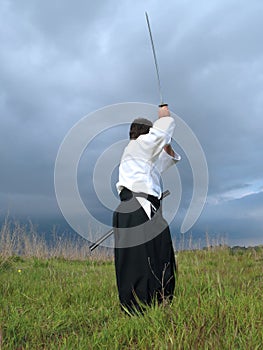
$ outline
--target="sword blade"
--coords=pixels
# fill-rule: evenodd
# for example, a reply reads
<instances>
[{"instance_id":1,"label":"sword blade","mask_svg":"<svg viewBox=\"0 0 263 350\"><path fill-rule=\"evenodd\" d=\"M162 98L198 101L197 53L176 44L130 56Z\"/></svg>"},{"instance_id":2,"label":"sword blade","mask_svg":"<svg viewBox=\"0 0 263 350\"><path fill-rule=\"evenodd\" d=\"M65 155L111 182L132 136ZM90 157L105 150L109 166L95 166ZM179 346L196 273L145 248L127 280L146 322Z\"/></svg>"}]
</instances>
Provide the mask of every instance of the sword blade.
<instances>
[{"instance_id":1,"label":"sword blade","mask_svg":"<svg viewBox=\"0 0 263 350\"><path fill-rule=\"evenodd\" d=\"M151 29L150 24L149 18L147 12L145 12L147 24L148 25L148 29L150 37L151 44L154 60L156 72L157 77L158 85L160 100L160 106L162 106L167 105L163 103L163 100L161 86L160 78L158 65L156 53L153 40L152 33Z\"/></svg>"}]
</instances>

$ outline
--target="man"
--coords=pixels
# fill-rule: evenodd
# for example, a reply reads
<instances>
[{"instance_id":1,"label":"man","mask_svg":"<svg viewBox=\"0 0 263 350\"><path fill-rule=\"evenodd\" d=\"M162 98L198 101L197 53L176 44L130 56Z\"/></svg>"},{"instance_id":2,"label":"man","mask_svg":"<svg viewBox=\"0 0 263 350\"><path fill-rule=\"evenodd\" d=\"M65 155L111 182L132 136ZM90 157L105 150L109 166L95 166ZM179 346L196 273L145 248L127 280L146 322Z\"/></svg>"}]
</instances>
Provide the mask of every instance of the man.
<instances>
[{"instance_id":1,"label":"man","mask_svg":"<svg viewBox=\"0 0 263 350\"><path fill-rule=\"evenodd\" d=\"M172 300L175 284L175 272L176 266L170 232L167 222L163 218L161 208L162 191L160 174L172 165L178 162L181 158L172 148L170 144L175 126L174 120L170 115L168 106L159 107L158 119L155 123L143 118L135 119L130 128L130 141L124 151L119 168L119 181L116 185L121 201L113 216L113 223L115 239L115 265L117 284L121 306L126 312L143 311L143 305L150 305L156 301L160 303L166 300Z\"/></svg>"}]
</instances>

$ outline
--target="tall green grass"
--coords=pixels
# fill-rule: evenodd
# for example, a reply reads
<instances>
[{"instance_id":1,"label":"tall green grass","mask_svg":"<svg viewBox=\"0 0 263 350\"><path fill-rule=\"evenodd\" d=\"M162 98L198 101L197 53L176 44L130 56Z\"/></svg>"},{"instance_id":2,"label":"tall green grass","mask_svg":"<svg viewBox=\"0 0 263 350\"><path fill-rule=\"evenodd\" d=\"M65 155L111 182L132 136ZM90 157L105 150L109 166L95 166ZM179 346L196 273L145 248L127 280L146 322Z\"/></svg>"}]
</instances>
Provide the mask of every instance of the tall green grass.
<instances>
[{"instance_id":1,"label":"tall green grass","mask_svg":"<svg viewBox=\"0 0 263 350\"><path fill-rule=\"evenodd\" d=\"M263 249L259 247L245 250L235 250L225 247L216 247L205 250L187 251L179 251L177 257L179 271L173 304L149 307L143 316L128 316L120 310L115 279L114 265L112 259L92 259L92 255L77 260L54 256L46 257L0 255L0 349L146 349L262 349L263 339L263 313L262 300L263 278Z\"/></svg>"}]
</instances>

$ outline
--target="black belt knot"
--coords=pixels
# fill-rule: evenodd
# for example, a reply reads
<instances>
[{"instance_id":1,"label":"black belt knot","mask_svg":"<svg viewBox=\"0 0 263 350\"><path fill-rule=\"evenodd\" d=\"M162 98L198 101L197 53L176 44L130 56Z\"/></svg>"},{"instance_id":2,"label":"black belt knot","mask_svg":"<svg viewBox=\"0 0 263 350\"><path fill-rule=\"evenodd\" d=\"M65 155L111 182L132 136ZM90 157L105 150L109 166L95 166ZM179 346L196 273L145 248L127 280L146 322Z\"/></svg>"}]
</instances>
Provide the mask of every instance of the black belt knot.
<instances>
[{"instance_id":1,"label":"black belt knot","mask_svg":"<svg viewBox=\"0 0 263 350\"><path fill-rule=\"evenodd\" d=\"M120 193L120 197L121 201L126 201L131 199L134 197L142 197L150 201L157 211L160 207L161 201L158 197L141 192L134 192L124 187Z\"/></svg>"}]
</instances>

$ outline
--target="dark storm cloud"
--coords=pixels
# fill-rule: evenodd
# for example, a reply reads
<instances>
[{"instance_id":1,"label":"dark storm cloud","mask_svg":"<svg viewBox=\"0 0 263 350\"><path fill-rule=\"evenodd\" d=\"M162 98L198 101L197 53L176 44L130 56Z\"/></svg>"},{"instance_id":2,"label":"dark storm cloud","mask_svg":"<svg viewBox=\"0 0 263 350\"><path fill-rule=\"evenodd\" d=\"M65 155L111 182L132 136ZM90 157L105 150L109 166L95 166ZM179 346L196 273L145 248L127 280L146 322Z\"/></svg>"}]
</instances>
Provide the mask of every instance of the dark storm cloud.
<instances>
[{"instance_id":1,"label":"dark storm cloud","mask_svg":"<svg viewBox=\"0 0 263 350\"><path fill-rule=\"evenodd\" d=\"M7 202L15 203L17 212L28 195L28 211L35 209L39 197L41 211L51 207L50 201L54 200L53 175L55 158L62 139L72 126L85 115L108 104L132 101L158 103L158 92L153 60L144 14L145 9L149 14L158 58L164 96L173 111L186 121L199 139L207 159L210 177L208 211L203 213L202 220L214 220L213 212L219 204L222 217L228 213L234 198L253 218L253 213L262 210L260 206L255 208L243 198L259 191L263 183L261 162L263 143L262 138L263 82L262 15L263 1L167 1L163 7L156 1L96 1L67 2L63 1L13 1L3 0L0 6L0 123L1 208L7 207ZM184 185L185 196L181 208L187 208L191 195L192 177L190 167L182 150L183 164L178 166ZM237 216L232 210L233 219Z\"/></svg>"}]
</instances>

